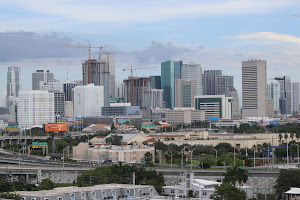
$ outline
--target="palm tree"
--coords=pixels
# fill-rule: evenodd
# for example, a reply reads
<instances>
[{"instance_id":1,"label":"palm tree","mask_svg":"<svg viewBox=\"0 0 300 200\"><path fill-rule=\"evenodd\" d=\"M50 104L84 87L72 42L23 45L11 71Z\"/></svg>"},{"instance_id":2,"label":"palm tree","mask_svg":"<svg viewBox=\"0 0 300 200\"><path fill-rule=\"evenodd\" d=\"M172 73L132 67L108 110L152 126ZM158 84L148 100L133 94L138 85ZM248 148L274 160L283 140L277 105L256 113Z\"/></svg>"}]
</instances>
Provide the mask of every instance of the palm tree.
<instances>
[{"instance_id":1,"label":"palm tree","mask_svg":"<svg viewBox=\"0 0 300 200\"><path fill-rule=\"evenodd\" d=\"M284 137L286 140L287 143L288 136L287 132L286 134L285 132Z\"/></svg>"},{"instance_id":2,"label":"palm tree","mask_svg":"<svg viewBox=\"0 0 300 200\"><path fill-rule=\"evenodd\" d=\"M290 133L290 137L292 138L292 142L295 135L295 133Z\"/></svg>"},{"instance_id":3,"label":"palm tree","mask_svg":"<svg viewBox=\"0 0 300 200\"><path fill-rule=\"evenodd\" d=\"M239 187L241 187L242 182L245 183L248 179L247 170L240 168L236 166L232 166L234 167L228 168L226 169L226 173L222 175L224 175L225 176L223 182L228 183L230 183L235 186L236 182L240 183L239 184Z\"/></svg>"},{"instance_id":4,"label":"palm tree","mask_svg":"<svg viewBox=\"0 0 300 200\"><path fill-rule=\"evenodd\" d=\"M281 133L279 135L280 144L283 137Z\"/></svg>"}]
</instances>

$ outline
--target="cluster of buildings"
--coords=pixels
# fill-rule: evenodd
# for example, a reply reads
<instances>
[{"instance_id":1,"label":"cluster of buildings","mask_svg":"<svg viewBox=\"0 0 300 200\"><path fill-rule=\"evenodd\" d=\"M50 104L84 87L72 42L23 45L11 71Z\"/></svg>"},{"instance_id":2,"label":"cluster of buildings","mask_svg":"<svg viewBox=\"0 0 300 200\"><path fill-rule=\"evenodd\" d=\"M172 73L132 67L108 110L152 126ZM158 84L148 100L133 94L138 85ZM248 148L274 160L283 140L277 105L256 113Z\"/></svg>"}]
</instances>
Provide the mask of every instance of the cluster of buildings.
<instances>
[{"instance_id":1,"label":"cluster of buildings","mask_svg":"<svg viewBox=\"0 0 300 200\"><path fill-rule=\"evenodd\" d=\"M161 63L161 76L129 77L122 82L116 81L115 64L115 53L101 52L98 59L87 60L82 63L82 81L57 81L49 70L36 70L32 75L32 90L26 91L21 89L21 67L8 67L7 78L7 89L6 104L9 114L7 120L10 124L18 124L20 128L40 127L44 124L53 123L63 119L86 118L113 119L115 123L119 123L117 119L138 119L141 123L146 122L165 121L170 124L190 124L194 122L224 119L229 120L256 117L270 117L287 116L298 113L298 106L300 102L300 83L296 82L292 83L290 76L275 77L267 82L267 62L262 60L250 60L242 62L242 108L240 108L238 94L234 86L234 77L222 74L222 70L202 70L202 65L195 63L186 63L170 60Z\"/></svg>"}]
</instances>

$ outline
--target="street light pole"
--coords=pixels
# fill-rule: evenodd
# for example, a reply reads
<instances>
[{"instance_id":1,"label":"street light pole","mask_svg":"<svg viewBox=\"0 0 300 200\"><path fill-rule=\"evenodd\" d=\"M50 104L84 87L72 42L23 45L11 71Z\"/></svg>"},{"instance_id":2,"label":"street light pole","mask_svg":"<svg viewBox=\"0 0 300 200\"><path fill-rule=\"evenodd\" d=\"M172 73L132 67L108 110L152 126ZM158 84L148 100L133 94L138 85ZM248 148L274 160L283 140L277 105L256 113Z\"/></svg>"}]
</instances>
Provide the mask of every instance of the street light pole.
<instances>
[{"instance_id":1,"label":"street light pole","mask_svg":"<svg viewBox=\"0 0 300 200\"><path fill-rule=\"evenodd\" d=\"M171 153L171 170L172 168L172 150L170 151Z\"/></svg>"},{"instance_id":2,"label":"street light pole","mask_svg":"<svg viewBox=\"0 0 300 200\"><path fill-rule=\"evenodd\" d=\"M193 152L195 149L194 147L191 152L191 171L192 169L192 165L193 167L192 162L192 158Z\"/></svg>"},{"instance_id":3,"label":"street light pole","mask_svg":"<svg viewBox=\"0 0 300 200\"><path fill-rule=\"evenodd\" d=\"M20 169L20 152L26 148L27 147L24 147L20 149L19 152L19 163L18 161L19 167L19 171Z\"/></svg>"},{"instance_id":4,"label":"street light pole","mask_svg":"<svg viewBox=\"0 0 300 200\"><path fill-rule=\"evenodd\" d=\"M255 146L254 148L254 169L255 167Z\"/></svg>"},{"instance_id":5,"label":"street light pole","mask_svg":"<svg viewBox=\"0 0 300 200\"><path fill-rule=\"evenodd\" d=\"M71 146L67 146L67 147L63 149L63 173L64 171L64 161L65 159L64 154L65 150L69 149L70 147Z\"/></svg>"},{"instance_id":6,"label":"street light pole","mask_svg":"<svg viewBox=\"0 0 300 200\"><path fill-rule=\"evenodd\" d=\"M289 158L288 151L288 141L287 144L287 166L289 163L288 156Z\"/></svg>"},{"instance_id":7,"label":"street light pole","mask_svg":"<svg viewBox=\"0 0 300 200\"><path fill-rule=\"evenodd\" d=\"M214 149L216 153L216 159L218 156L217 151L218 150Z\"/></svg>"}]
</instances>

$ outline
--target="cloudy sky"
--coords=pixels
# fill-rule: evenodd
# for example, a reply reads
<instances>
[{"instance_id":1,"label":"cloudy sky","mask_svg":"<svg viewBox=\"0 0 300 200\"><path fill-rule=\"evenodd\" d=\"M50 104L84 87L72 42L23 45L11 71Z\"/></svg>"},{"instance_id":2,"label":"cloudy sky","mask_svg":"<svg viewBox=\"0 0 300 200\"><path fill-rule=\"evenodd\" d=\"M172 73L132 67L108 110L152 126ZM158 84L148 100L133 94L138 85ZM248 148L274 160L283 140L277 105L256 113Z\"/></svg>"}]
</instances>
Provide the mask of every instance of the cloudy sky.
<instances>
[{"instance_id":1,"label":"cloudy sky","mask_svg":"<svg viewBox=\"0 0 300 200\"><path fill-rule=\"evenodd\" d=\"M55 73L55 78L62 81L67 79L67 67L69 71L69 80L81 80L81 61L87 58L89 52L85 49L62 48L62 46L76 46L91 43L96 46L104 46L103 51L116 52L117 80L121 80L130 74L121 70L131 65L138 67L157 67L150 70L139 70L136 75L160 75L160 62L171 59L181 60L185 63L193 62L202 64L202 70L215 69L222 69L225 75L235 75L235 87L240 93L241 89L241 61L251 59L263 59L267 61L268 79L280 75L291 75L293 81L300 81L300 28L300 0L294 0L189 0L184 1L168 0L154 0L150 1L142 0L114 0L89 0L85 1L67 0L53 0L49 1L29 0L0 1L0 106L4 106L4 100L6 84L6 74L8 66L17 66L22 67L23 90L31 89L31 73L38 69L48 69ZM99 55L99 51L92 51L92 57Z\"/></svg>"}]
</instances>

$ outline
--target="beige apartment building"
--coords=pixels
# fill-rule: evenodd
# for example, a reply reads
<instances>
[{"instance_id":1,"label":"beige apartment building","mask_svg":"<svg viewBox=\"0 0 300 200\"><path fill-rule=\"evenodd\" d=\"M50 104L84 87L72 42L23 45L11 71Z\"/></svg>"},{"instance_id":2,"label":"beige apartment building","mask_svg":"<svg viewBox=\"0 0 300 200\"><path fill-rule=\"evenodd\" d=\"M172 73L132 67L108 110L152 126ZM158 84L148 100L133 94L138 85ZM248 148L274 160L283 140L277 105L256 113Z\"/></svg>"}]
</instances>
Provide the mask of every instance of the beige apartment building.
<instances>
[{"instance_id":1,"label":"beige apartment building","mask_svg":"<svg viewBox=\"0 0 300 200\"><path fill-rule=\"evenodd\" d=\"M146 152L150 152L152 155L153 162L154 162L155 156L155 151L154 147L150 147L142 144L143 143L137 143L133 145L128 145L120 146L112 145L90 146L86 143L80 143L75 147L73 147L73 159L76 160L84 160L97 161L101 162L106 160L110 160L113 162L137 163L141 163L141 159L145 157L144 156Z\"/></svg>"},{"instance_id":2,"label":"beige apartment building","mask_svg":"<svg viewBox=\"0 0 300 200\"><path fill-rule=\"evenodd\" d=\"M173 125L182 124L191 124L192 122L199 121L204 121L205 119L205 111L201 110L196 110L193 108L174 108L174 110L167 110L166 113L166 122Z\"/></svg>"}]
</instances>

